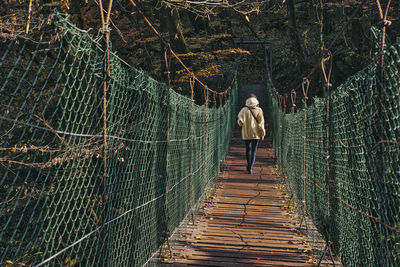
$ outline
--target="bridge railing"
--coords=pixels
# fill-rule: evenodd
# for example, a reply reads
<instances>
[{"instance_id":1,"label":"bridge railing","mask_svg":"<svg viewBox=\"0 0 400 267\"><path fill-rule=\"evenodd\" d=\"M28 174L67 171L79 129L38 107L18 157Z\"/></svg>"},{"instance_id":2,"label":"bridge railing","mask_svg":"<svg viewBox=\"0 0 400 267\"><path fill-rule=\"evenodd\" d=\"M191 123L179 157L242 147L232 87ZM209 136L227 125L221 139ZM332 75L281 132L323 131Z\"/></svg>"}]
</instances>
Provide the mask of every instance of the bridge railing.
<instances>
[{"instance_id":1,"label":"bridge railing","mask_svg":"<svg viewBox=\"0 0 400 267\"><path fill-rule=\"evenodd\" d=\"M294 195L295 205L300 212L302 221L311 221L338 256L344 266L398 266L400 262L400 103L400 44L387 47L382 77L378 62L373 64L349 78L325 99L316 98L313 105L300 109L294 114L287 114L281 111L273 95L270 83L267 87L269 123L271 127L276 158L282 177L290 192Z\"/></svg>"},{"instance_id":2,"label":"bridge railing","mask_svg":"<svg viewBox=\"0 0 400 267\"><path fill-rule=\"evenodd\" d=\"M102 36L93 36L76 28L65 18L53 18L51 25L44 24L40 34L27 39L6 40L0 47L0 265L31 266L142 266L148 264L152 255L187 215L196 211L197 206L216 181L222 162L227 153L232 129L235 122L237 99L237 84L233 84L226 102L218 108L212 105L197 106L190 98L178 94L164 84L154 80L142 71L128 66L112 52L110 56L110 76L104 74L105 53L101 49Z\"/></svg>"}]
</instances>

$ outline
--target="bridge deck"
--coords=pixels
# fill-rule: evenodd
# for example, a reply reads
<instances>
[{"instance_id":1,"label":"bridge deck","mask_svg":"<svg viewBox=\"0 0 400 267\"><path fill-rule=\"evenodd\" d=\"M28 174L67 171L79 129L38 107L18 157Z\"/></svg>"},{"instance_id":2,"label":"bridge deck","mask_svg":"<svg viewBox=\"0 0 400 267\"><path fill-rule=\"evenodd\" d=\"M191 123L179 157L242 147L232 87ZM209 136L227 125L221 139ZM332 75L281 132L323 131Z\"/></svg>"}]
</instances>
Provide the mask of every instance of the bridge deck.
<instances>
[{"instance_id":1,"label":"bridge deck","mask_svg":"<svg viewBox=\"0 0 400 267\"><path fill-rule=\"evenodd\" d=\"M230 153L225 163L225 170L220 177L215 194L202 208L199 216L193 225L187 229L182 230L179 241L172 246L173 258L163 258L165 264L173 264L173 266L312 266L312 257L308 254L307 243L295 230L295 222L284 207L289 205L285 199L283 191L279 189L278 180L274 174L272 150L264 140L260 145L255 166L255 173L250 175L245 172L244 142L239 137L240 133L236 130L231 145Z\"/></svg>"}]
</instances>

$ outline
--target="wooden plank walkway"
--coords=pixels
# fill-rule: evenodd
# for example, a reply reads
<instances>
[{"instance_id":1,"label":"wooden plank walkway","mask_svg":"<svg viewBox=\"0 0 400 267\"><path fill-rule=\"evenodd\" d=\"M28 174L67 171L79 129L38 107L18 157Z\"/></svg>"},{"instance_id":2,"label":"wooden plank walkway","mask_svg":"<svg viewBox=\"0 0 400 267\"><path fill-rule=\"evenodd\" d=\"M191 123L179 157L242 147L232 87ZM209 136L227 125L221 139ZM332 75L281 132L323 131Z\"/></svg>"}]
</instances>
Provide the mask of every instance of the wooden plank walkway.
<instances>
[{"instance_id":1,"label":"wooden plank walkway","mask_svg":"<svg viewBox=\"0 0 400 267\"><path fill-rule=\"evenodd\" d=\"M246 174L246 167L244 142L239 138L240 134L237 129L231 143L230 153L225 163L225 168L221 175L214 195L209 198L200 210L199 215L195 220L194 224L180 231L178 243L171 245L173 258L163 258L163 266L169 265L178 266L313 266L315 261L311 255L306 242L295 230L295 222L289 209L285 208L290 206L284 196L284 191L279 189L278 178L274 175L273 152L265 140L261 143L257 153L257 158L253 174Z\"/></svg>"}]
</instances>

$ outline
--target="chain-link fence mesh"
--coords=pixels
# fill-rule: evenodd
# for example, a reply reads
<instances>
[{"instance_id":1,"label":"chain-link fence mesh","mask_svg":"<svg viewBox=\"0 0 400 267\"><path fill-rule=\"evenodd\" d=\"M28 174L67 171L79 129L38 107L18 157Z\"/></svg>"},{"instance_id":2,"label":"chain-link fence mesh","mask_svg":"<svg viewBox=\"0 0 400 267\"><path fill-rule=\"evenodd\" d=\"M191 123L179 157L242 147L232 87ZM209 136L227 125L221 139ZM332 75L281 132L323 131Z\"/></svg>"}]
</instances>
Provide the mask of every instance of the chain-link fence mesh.
<instances>
[{"instance_id":1,"label":"chain-link fence mesh","mask_svg":"<svg viewBox=\"0 0 400 267\"><path fill-rule=\"evenodd\" d=\"M213 105L198 106L191 99L167 89L167 85L155 81L142 71L127 66L112 52L110 58L110 76L105 75L104 68L105 55L99 44L105 40L100 36L94 37L70 24L65 18L57 17L43 27L42 34L34 41L30 39L2 40L0 51L0 265L31 266L142 266L148 264L152 255L214 184L222 161L227 154L230 137L235 120L237 100L237 87L234 83L225 104L216 109ZM104 93L103 88L104 80L107 86L105 101L107 109L103 108ZM54 40L48 36L58 36Z\"/></svg>"},{"instance_id":2,"label":"chain-link fence mesh","mask_svg":"<svg viewBox=\"0 0 400 267\"><path fill-rule=\"evenodd\" d=\"M284 180L293 194L296 205L302 216L311 220L325 240L330 242L344 266L400 266L400 104L400 44L387 47L382 77L380 73L379 64L375 63L351 77L325 99L314 99L313 105L294 114L285 114L280 110L272 92L271 86L268 84L268 115L272 131L276 158Z\"/></svg>"}]
</instances>

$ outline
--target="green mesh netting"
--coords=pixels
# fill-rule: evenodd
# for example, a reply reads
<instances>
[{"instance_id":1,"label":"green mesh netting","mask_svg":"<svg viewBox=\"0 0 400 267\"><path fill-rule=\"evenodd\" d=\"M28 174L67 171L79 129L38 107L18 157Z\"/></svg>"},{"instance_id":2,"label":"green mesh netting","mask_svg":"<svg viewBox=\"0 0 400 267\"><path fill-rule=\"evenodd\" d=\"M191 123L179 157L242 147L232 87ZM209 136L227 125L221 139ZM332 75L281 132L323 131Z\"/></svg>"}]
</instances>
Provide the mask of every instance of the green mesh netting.
<instances>
[{"instance_id":1,"label":"green mesh netting","mask_svg":"<svg viewBox=\"0 0 400 267\"><path fill-rule=\"evenodd\" d=\"M235 120L237 100L237 85L233 85L227 103L217 109L211 105L197 106L188 98L167 89L166 85L155 81L142 71L126 66L112 52L110 60L111 77L107 82L106 113L107 145L104 154L103 123L103 109L104 53L97 44L103 41L99 35L95 38L72 26L65 18L55 18L52 25L45 25L40 41L24 40L4 41L0 48L0 266L8 264L34 266L41 264L48 266L142 266L150 263L151 256L187 215L213 186L228 150L230 137ZM57 41L47 38L58 33Z\"/></svg>"},{"instance_id":2,"label":"green mesh netting","mask_svg":"<svg viewBox=\"0 0 400 267\"><path fill-rule=\"evenodd\" d=\"M271 127L276 158L283 178L294 197L296 205L302 216L311 220L325 240L331 241L334 249L344 266L400 266L400 105L400 44L388 48L385 56L384 79L379 79L378 64L372 64L366 69L351 77L329 96L329 113L327 113L327 99L315 99L314 104L294 114L285 114L280 111L268 85L268 114Z\"/></svg>"}]
</instances>

